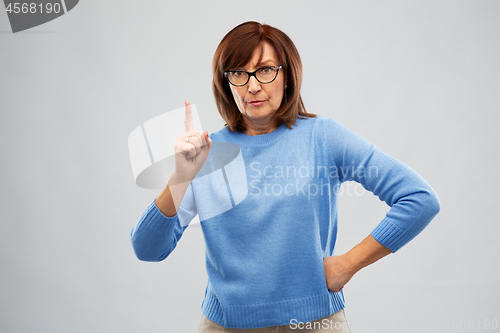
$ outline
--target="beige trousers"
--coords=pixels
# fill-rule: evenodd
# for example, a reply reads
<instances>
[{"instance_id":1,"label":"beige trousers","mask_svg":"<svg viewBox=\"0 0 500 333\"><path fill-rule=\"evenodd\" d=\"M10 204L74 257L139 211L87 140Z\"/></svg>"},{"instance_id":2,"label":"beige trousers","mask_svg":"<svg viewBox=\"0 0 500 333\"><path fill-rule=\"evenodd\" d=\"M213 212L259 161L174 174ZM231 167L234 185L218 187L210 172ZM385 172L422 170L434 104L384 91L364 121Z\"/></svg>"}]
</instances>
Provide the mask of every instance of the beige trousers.
<instances>
[{"instance_id":1,"label":"beige trousers","mask_svg":"<svg viewBox=\"0 0 500 333\"><path fill-rule=\"evenodd\" d=\"M237 329L233 328L226 328L209 320L203 313L202 315L199 333L289 333L294 332L298 333L307 332L309 333L322 332L350 333L347 323L347 320L343 309L333 314L310 322L299 322L292 320L289 325L265 327L263 328Z\"/></svg>"}]
</instances>

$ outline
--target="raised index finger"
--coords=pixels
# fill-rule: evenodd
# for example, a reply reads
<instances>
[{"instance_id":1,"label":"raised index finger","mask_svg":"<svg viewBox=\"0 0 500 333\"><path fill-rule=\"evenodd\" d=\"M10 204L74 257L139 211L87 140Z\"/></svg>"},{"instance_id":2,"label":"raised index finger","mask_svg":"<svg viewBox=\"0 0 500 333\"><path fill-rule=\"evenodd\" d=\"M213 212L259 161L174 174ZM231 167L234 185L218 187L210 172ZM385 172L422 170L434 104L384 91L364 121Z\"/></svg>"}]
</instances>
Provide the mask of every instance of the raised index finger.
<instances>
[{"instance_id":1,"label":"raised index finger","mask_svg":"<svg viewBox=\"0 0 500 333\"><path fill-rule=\"evenodd\" d=\"M185 128L185 132L188 132L194 130L194 129L191 104L187 101L185 101L185 122L184 120Z\"/></svg>"}]
</instances>

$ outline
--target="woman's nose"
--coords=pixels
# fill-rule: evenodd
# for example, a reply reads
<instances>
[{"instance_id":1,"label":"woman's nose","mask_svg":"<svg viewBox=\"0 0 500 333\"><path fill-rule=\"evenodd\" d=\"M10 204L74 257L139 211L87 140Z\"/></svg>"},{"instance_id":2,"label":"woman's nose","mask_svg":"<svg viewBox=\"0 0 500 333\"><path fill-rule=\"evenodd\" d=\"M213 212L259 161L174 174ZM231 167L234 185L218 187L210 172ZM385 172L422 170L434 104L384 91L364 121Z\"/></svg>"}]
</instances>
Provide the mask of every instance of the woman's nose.
<instances>
[{"instance_id":1,"label":"woman's nose","mask_svg":"<svg viewBox=\"0 0 500 333\"><path fill-rule=\"evenodd\" d=\"M253 94L255 94L261 90L261 88L260 83L255 79L257 78L253 77L254 76L250 77L248 84L248 91Z\"/></svg>"}]
</instances>

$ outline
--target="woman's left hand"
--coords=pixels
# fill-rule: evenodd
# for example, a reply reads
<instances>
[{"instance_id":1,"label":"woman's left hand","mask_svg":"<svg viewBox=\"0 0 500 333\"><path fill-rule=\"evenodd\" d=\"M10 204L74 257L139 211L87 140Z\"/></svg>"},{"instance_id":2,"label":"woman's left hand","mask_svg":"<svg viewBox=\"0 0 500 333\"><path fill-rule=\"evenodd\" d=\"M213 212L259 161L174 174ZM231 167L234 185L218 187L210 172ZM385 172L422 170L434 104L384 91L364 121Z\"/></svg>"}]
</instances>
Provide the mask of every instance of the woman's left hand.
<instances>
[{"instance_id":1,"label":"woman's left hand","mask_svg":"<svg viewBox=\"0 0 500 333\"><path fill-rule=\"evenodd\" d=\"M334 292L340 292L348 281L350 280L355 273L355 271L350 269L348 263L343 255L336 255L323 258L326 281L328 289Z\"/></svg>"}]
</instances>

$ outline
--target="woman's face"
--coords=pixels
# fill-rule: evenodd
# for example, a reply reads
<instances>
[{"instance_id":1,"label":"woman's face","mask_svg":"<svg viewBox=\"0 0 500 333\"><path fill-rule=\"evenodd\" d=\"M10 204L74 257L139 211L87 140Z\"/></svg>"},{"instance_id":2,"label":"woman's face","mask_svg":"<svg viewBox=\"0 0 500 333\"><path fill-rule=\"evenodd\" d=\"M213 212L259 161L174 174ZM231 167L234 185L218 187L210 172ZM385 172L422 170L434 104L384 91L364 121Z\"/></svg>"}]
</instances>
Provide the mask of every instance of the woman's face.
<instances>
[{"instance_id":1,"label":"woman's face","mask_svg":"<svg viewBox=\"0 0 500 333\"><path fill-rule=\"evenodd\" d=\"M274 116L280 105L284 94L284 76L281 69L273 82L265 84L259 83L253 75L245 86L238 87L231 85L230 86L235 102L239 110L243 114L243 119L249 128L261 128L272 127L275 125ZM280 66L274 47L267 42L264 42L255 49L251 60L242 68L238 68L249 72L253 72L259 68L266 66Z\"/></svg>"}]
</instances>

